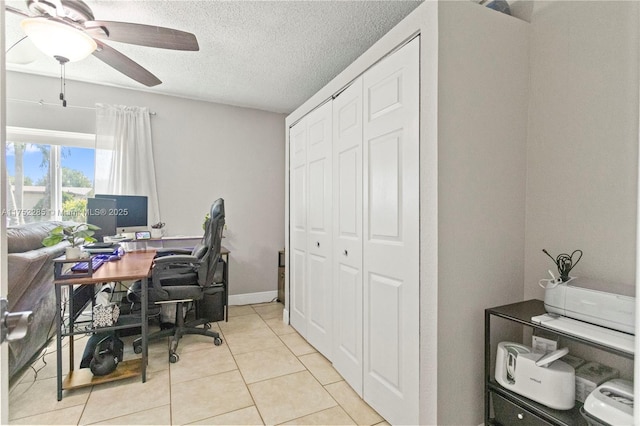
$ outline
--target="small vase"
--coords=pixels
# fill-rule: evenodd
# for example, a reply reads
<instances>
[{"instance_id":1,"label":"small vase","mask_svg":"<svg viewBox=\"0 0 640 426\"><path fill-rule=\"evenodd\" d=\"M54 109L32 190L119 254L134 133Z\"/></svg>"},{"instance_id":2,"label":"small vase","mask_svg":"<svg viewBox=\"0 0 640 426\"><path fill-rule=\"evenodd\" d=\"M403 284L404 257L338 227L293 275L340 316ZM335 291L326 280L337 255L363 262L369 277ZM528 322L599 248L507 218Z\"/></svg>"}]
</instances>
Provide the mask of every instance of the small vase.
<instances>
[{"instance_id":1,"label":"small vase","mask_svg":"<svg viewBox=\"0 0 640 426\"><path fill-rule=\"evenodd\" d=\"M162 238L163 234L163 230L160 228L161 229L156 228L152 228L151 231L151 238L158 239Z\"/></svg>"},{"instance_id":2,"label":"small vase","mask_svg":"<svg viewBox=\"0 0 640 426\"><path fill-rule=\"evenodd\" d=\"M66 259L80 259L81 257L81 251L80 247L67 247L65 250L65 255Z\"/></svg>"}]
</instances>

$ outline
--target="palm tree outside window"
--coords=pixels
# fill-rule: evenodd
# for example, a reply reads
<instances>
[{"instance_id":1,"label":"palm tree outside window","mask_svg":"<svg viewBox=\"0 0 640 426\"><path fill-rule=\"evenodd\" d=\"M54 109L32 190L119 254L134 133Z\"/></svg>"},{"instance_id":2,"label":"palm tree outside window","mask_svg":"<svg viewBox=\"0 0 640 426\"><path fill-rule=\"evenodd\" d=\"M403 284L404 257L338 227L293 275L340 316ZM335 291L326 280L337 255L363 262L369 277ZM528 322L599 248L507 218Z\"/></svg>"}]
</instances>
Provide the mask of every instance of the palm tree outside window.
<instances>
[{"instance_id":1,"label":"palm tree outside window","mask_svg":"<svg viewBox=\"0 0 640 426\"><path fill-rule=\"evenodd\" d=\"M7 164L7 191L6 210L2 212L9 226L49 220L64 220L85 221L86 199L94 194L94 176L95 164L94 135L33 129L13 128L7 128L6 160Z\"/></svg>"}]
</instances>

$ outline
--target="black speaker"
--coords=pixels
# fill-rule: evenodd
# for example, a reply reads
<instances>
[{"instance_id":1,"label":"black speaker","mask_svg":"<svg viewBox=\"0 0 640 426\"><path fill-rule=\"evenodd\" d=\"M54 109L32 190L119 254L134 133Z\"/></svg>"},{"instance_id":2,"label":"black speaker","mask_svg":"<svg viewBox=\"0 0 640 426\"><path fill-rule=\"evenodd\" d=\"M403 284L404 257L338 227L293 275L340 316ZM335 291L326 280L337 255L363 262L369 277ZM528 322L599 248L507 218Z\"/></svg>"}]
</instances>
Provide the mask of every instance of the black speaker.
<instances>
[{"instance_id":1,"label":"black speaker","mask_svg":"<svg viewBox=\"0 0 640 426\"><path fill-rule=\"evenodd\" d=\"M115 370L119 362L122 361L124 344L117 336L109 335L102 338L95 346L89 366L92 373L96 376L103 376L109 374Z\"/></svg>"}]
</instances>

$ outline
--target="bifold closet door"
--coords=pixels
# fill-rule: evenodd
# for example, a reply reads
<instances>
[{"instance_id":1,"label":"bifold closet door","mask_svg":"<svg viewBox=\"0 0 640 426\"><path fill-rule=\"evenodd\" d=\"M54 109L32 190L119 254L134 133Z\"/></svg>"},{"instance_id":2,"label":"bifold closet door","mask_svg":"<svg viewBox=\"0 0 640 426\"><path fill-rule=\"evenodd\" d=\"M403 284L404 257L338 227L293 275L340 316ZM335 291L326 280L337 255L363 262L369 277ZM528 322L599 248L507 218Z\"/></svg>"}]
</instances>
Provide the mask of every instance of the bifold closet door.
<instances>
[{"instance_id":1,"label":"bifold closet door","mask_svg":"<svg viewBox=\"0 0 640 426\"><path fill-rule=\"evenodd\" d=\"M307 286L306 281L307 247L307 138L306 117L290 128L290 254L289 258L290 276L290 296L289 300L290 320L291 325L297 329L302 336L306 335L307 314L306 299Z\"/></svg>"},{"instance_id":2,"label":"bifold closet door","mask_svg":"<svg viewBox=\"0 0 640 426\"><path fill-rule=\"evenodd\" d=\"M333 324L332 311L332 171L332 104L330 100L307 115L307 173L308 177L307 258L307 304L308 318L306 340L327 358L331 358L332 344L332 328Z\"/></svg>"},{"instance_id":3,"label":"bifold closet door","mask_svg":"<svg viewBox=\"0 0 640 426\"><path fill-rule=\"evenodd\" d=\"M363 77L364 110L363 133L363 284L364 344L363 350L364 376L364 399L392 424L418 424L419 418L419 38L416 38L368 70Z\"/></svg>"},{"instance_id":4,"label":"bifold closet door","mask_svg":"<svg viewBox=\"0 0 640 426\"><path fill-rule=\"evenodd\" d=\"M332 362L334 367L360 396L362 396L363 374L362 354L363 338L362 241L362 78L360 77L334 99L333 106L334 183L333 187L334 211L333 231L334 237L333 265L334 299L334 341Z\"/></svg>"},{"instance_id":5,"label":"bifold closet door","mask_svg":"<svg viewBox=\"0 0 640 426\"><path fill-rule=\"evenodd\" d=\"M300 121L290 128L290 243L291 249L290 262L291 266L290 279L290 324L320 352L330 358L332 347L332 275L331 271L332 241L332 106L330 101L311 112Z\"/></svg>"},{"instance_id":6,"label":"bifold closet door","mask_svg":"<svg viewBox=\"0 0 640 426\"><path fill-rule=\"evenodd\" d=\"M291 231L290 314L291 324L314 346L330 360L345 379L372 407L393 424L418 424L419 418L419 39L416 38L372 67L335 98L310 113L290 129L290 209Z\"/></svg>"}]
</instances>

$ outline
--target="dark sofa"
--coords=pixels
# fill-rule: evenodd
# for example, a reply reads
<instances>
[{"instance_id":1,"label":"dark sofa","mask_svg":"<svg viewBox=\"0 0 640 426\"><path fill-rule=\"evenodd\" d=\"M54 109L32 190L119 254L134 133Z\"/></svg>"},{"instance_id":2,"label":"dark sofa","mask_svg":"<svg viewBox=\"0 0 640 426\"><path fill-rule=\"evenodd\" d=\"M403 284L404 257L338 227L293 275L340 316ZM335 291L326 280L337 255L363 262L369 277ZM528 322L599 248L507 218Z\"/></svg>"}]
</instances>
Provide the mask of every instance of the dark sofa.
<instances>
[{"instance_id":1,"label":"dark sofa","mask_svg":"<svg viewBox=\"0 0 640 426\"><path fill-rule=\"evenodd\" d=\"M51 247L44 247L41 242L49 233L55 227L69 222L55 222L51 221L17 226L7 228L8 268L8 297L10 311L33 311L33 321L30 326L28 335L21 340L10 342L9 347L9 372L10 380L27 365L31 362L55 332L55 326L54 321L56 309L53 282L53 259L62 255L69 243L63 242Z\"/></svg>"}]
</instances>

